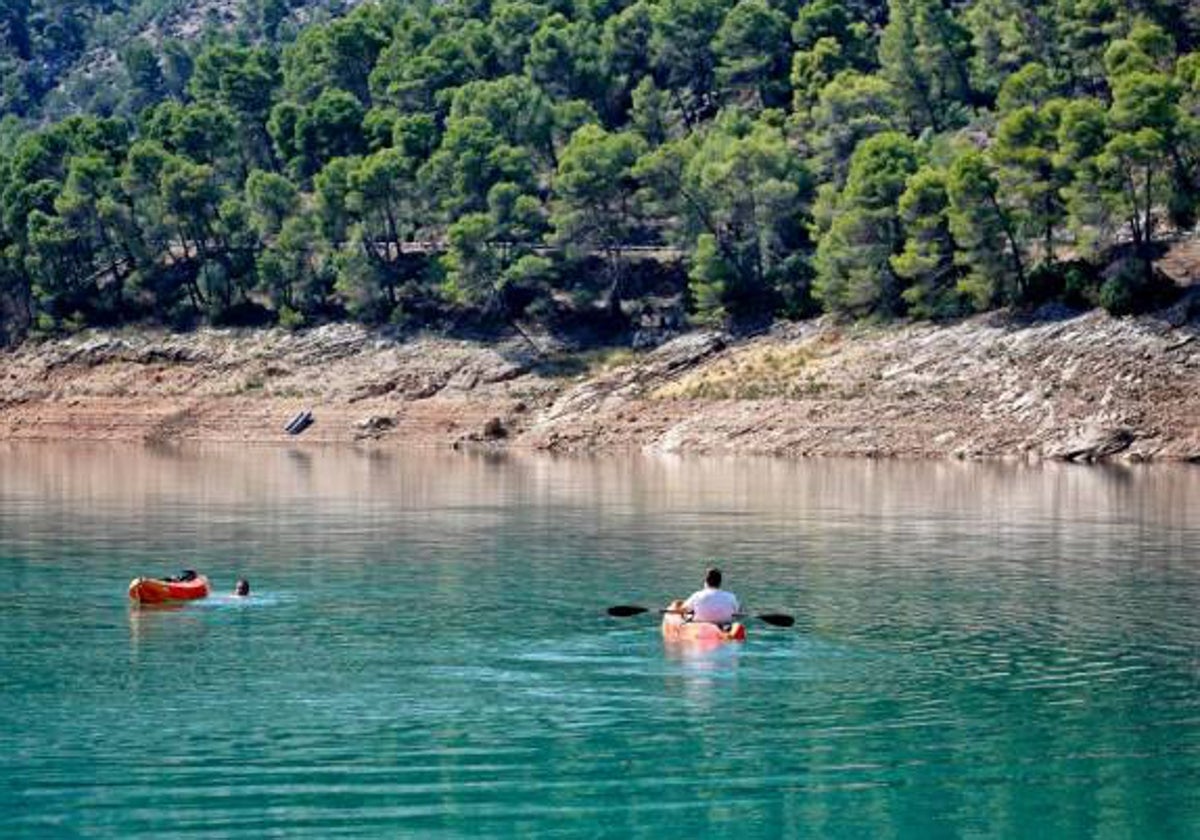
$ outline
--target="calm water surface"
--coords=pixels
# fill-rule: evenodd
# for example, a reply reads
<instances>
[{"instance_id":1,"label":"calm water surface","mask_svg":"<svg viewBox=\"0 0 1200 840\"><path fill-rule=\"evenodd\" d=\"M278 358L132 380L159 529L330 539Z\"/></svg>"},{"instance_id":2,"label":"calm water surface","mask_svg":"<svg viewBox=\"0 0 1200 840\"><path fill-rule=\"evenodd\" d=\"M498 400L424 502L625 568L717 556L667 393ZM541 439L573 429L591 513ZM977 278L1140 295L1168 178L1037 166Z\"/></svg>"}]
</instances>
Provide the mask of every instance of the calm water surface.
<instances>
[{"instance_id":1,"label":"calm water surface","mask_svg":"<svg viewBox=\"0 0 1200 840\"><path fill-rule=\"evenodd\" d=\"M918 838L961 837L1186 838L1200 836L1200 468L1117 469L951 464L640 459L572 460L241 448L167 449L0 445L0 837L448 837L661 836ZM712 557L720 558L730 584L754 610L794 612L795 630L753 625L747 645L698 654L664 648L653 617L608 619L603 608L621 602L656 606L690 591ZM131 610L124 593L130 577L186 567L206 571L220 594L248 576L255 595L242 603L222 594L180 610Z\"/></svg>"}]
</instances>

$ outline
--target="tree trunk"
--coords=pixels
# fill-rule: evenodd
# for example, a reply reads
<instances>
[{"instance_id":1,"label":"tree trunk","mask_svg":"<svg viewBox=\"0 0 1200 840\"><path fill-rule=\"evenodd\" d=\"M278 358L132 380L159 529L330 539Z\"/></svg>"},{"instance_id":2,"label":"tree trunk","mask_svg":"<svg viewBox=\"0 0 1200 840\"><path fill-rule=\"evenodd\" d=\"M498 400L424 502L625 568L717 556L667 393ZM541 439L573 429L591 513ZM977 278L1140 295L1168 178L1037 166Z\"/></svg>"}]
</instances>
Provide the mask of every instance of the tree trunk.
<instances>
[{"instance_id":1,"label":"tree trunk","mask_svg":"<svg viewBox=\"0 0 1200 840\"><path fill-rule=\"evenodd\" d=\"M609 316L614 322L620 322L625 318L621 306L623 298L623 273L619 258L619 251L610 247L606 249L606 258L608 265L608 271L610 279L610 285L607 297L607 308Z\"/></svg>"},{"instance_id":2,"label":"tree trunk","mask_svg":"<svg viewBox=\"0 0 1200 840\"><path fill-rule=\"evenodd\" d=\"M997 216L1008 243L1016 276L1016 299L1020 299L1024 295L1026 287L1026 279L1022 260L1020 254L1020 248L1008 217L999 203L995 193L989 193L989 202Z\"/></svg>"},{"instance_id":3,"label":"tree trunk","mask_svg":"<svg viewBox=\"0 0 1200 840\"><path fill-rule=\"evenodd\" d=\"M1145 171L1144 198L1145 213L1143 227L1143 242L1141 246L1143 254L1143 267L1145 279L1148 285L1153 281L1153 254L1152 243L1154 234L1153 229L1154 221L1153 217L1152 188L1153 172L1148 166Z\"/></svg>"}]
</instances>

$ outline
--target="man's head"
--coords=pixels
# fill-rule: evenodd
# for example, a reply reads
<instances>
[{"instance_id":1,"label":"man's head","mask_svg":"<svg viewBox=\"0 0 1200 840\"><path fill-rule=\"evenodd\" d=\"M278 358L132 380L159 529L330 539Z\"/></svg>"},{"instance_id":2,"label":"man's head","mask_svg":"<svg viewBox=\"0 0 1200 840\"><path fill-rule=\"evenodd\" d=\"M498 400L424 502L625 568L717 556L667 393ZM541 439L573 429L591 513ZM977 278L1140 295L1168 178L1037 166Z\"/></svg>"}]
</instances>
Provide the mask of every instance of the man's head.
<instances>
[{"instance_id":1,"label":"man's head","mask_svg":"<svg viewBox=\"0 0 1200 840\"><path fill-rule=\"evenodd\" d=\"M720 588L722 581L722 572L717 568L713 567L708 569L705 576L705 585L715 589Z\"/></svg>"},{"instance_id":2,"label":"man's head","mask_svg":"<svg viewBox=\"0 0 1200 840\"><path fill-rule=\"evenodd\" d=\"M240 579L236 582L235 589L235 595L240 596L248 596L250 591L248 581L244 579Z\"/></svg>"}]
</instances>

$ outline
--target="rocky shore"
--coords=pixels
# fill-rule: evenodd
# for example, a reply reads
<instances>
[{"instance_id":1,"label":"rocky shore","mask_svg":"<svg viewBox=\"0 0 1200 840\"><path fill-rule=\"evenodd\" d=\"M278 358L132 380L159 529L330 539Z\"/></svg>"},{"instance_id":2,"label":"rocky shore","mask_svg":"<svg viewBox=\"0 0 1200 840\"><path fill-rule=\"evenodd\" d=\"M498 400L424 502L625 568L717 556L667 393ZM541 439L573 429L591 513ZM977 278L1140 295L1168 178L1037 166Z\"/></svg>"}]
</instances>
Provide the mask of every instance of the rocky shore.
<instances>
[{"instance_id":1,"label":"rocky shore","mask_svg":"<svg viewBox=\"0 0 1200 840\"><path fill-rule=\"evenodd\" d=\"M646 352L570 350L541 337L483 344L436 337L394 338L351 325L333 325L303 332L202 330L193 333L97 332L0 351L0 440L228 441L289 444L344 443L377 446L486 446L582 452L644 451L829 456L1200 461L1200 308L1193 294L1170 311L1143 318L1115 318L1098 311L1081 314L1045 312L1030 320L992 314L950 325L842 326L826 321L783 325L755 337L736 339L719 332L691 332ZM300 436L283 432L289 418L308 408L316 421Z\"/></svg>"}]
</instances>

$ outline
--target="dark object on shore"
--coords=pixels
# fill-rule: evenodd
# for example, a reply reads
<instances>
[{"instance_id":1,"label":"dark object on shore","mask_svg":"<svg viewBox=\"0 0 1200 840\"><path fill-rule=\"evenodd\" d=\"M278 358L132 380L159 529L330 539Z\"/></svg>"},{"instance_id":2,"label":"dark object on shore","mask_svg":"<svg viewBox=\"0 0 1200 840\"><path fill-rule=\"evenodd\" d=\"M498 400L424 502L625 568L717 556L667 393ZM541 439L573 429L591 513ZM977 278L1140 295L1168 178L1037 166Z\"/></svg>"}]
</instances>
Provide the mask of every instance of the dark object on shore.
<instances>
[{"instance_id":1,"label":"dark object on shore","mask_svg":"<svg viewBox=\"0 0 1200 840\"><path fill-rule=\"evenodd\" d=\"M482 432L482 438L485 440L500 440L508 437L508 430L502 420L498 417L493 417L485 423Z\"/></svg>"},{"instance_id":2,"label":"dark object on shore","mask_svg":"<svg viewBox=\"0 0 1200 840\"><path fill-rule=\"evenodd\" d=\"M240 579L235 583L234 595L241 597L249 596L250 592L249 582L245 579Z\"/></svg>"},{"instance_id":3,"label":"dark object on shore","mask_svg":"<svg viewBox=\"0 0 1200 840\"><path fill-rule=\"evenodd\" d=\"M286 424L285 431L291 435L299 435L315 422L311 410L305 410L296 415Z\"/></svg>"}]
</instances>

